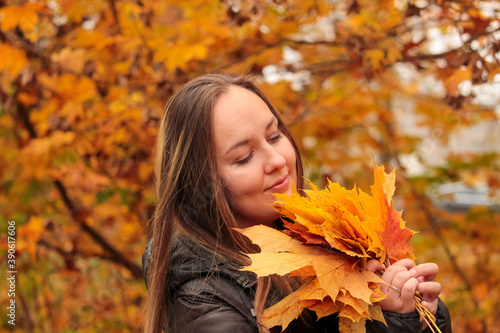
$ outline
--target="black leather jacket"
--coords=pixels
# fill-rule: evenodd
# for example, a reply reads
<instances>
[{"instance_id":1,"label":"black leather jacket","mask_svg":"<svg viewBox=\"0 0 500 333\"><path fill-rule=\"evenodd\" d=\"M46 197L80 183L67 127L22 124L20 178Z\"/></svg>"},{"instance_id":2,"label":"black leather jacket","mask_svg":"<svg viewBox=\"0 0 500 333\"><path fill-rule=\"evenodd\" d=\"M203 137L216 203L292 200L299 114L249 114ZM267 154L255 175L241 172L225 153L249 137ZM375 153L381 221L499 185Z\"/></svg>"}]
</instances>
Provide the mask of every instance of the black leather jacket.
<instances>
[{"instance_id":1,"label":"black leather jacket","mask_svg":"<svg viewBox=\"0 0 500 333\"><path fill-rule=\"evenodd\" d=\"M258 329L253 307L253 302L256 280L254 273L239 270L229 262L212 254L186 237L176 237L172 248L171 267L168 278L167 289L171 294L174 301L169 314L170 332L183 333L257 333ZM366 325L368 333L422 332L418 313L403 314L384 312L385 317L388 327L377 321L368 321ZM284 332L292 333L323 332L338 332L338 321L336 316L329 316L316 321L313 312L304 317L311 319L306 323L302 320L293 320ZM448 309L439 299L439 305L436 315L438 325L442 333L451 333L451 324ZM151 241L146 248L142 259L144 276L146 284L151 253ZM280 332L282 327L275 327L270 332ZM423 333L431 332L428 328Z\"/></svg>"}]
</instances>

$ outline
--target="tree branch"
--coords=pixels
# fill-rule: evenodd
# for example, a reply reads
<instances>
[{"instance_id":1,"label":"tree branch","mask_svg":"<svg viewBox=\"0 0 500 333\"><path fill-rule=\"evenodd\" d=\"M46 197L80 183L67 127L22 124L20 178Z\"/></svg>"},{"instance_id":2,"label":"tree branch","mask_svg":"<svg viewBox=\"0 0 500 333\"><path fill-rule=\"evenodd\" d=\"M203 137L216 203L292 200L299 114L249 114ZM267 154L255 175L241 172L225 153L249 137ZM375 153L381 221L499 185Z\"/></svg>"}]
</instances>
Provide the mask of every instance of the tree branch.
<instances>
[{"instance_id":1,"label":"tree branch","mask_svg":"<svg viewBox=\"0 0 500 333\"><path fill-rule=\"evenodd\" d=\"M73 251L68 251L50 243L44 239L40 239L37 243L38 245L43 246L48 249L56 252L60 255L65 259L69 257L73 258L78 256L87 257L96 257L109 262L114 263L116 262L110 257L97 253L88 253ZM73 267L69 267L69 269L73 269Z\"/></svg>"},{"instance_id":2,"label":"tree branch","mask_svg":"<svg viewBox=\"0 0 500 333\"><path fill-rule=\"evenodd\" d=\"M116 0L108 0L109 5L111 9L113 16L117 29L117 34L121 34L121 26L120 22L119 15L116 5Z\"/></svg>"},{"instance_id":3,"label":"tree branch","mask_svg":"<svg viewBox=\"0 0 500 333\"><path fill-rule=\"evenodd\" d=\"M464 50L470 49L471 43L480 37L493 34L496 32L500 31L500 28L487 32L478 33L472 36L466 41L464 42L462 46L441 53L435 54L421 54L413 56L409 56L403 57L402 62L410 62L416 60L430 60L442 58L452 54L457 53Z\"/></svg>"},{"instance_id":4,"label":"tree branch","mask_svg":"<svg viewBox=\"0 0 500 333\"><path fill-rule=\"evenodd\" d=\"M24 328L26 332L32 332L34 329L34 325L31 313L23 293L21 288L20 287L17 291L21 306L26 316L26 320L21 321L24 323Z\"/></svg>"},{"instance_id":5,"label":"tree branch","mask_svg":"<svg viewBox=\"0 0 500 333\"><path fill-rule=\"evenodd\" d=\"M142 278L142 270L140 266L130 261L109 242L87 223L87 214L85 209L78 208L69 196L66 188L60 180L52 180L53 184L58 191L65 205L74 221L77 222L81 229L91 237L95 242L101 246L104 251L109 253L111 260L116 263L122 265L130 271L135 278ZM22 120L25 127L28 131L32 140L37 138L36 130L30 120L27 111L18 103L17 110L19 115Z\"/></svg>"}]
</instances>

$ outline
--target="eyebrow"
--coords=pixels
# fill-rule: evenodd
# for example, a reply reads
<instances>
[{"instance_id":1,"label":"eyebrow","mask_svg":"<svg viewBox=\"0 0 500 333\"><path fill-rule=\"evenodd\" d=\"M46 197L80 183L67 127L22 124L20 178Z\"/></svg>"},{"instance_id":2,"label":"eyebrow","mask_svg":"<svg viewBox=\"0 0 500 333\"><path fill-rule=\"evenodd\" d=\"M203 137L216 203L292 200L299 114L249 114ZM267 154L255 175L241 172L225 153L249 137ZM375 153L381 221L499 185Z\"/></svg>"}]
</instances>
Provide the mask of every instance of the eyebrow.
<instances>
[{"instance_id":1,"label":"eyebrow","mask_svg":"<svg viewBox=\"0 0 500 333\"><path fill-rule=\"evenodd\" d=\"M243 146L249 143L250 141L250 139L245 139L231 146L225 153L225 155L226 155L236 148ZM270 129L273 125L276 119L276 117L273 117L266 127L266 131Z\"/></svg>"}]
</instances>

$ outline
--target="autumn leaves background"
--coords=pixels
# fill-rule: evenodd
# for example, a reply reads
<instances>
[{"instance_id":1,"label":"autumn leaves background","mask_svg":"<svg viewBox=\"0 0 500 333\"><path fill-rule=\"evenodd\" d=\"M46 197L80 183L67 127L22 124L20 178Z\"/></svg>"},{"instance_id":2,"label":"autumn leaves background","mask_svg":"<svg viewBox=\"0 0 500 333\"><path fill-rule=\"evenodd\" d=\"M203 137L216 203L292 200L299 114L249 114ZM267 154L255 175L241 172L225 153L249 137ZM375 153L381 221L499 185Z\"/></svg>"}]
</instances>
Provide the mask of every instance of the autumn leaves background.
<instances>
[{"instance_id":1,"label":"autumn leaves background","mask_svg":"<svg viewBox=\"0 0 500 333\"><path fill-rule=\"evenodd\" d=\"M261 85L287 120L307 162L308 177L322 187L328 177L348 188L357 187L367 190L372 182L372 158L389 169L397 168L395 207L404 210L407 226L420 232L411 239L419 261L436 261L441 269L438 280L444 285L443 296L451 311L455 332L499 332L500 316L499 214L495 204L500 183L498 143L499 1L183 1L68 0L32 1L3 0L0 4L0 175L1 257L6 257L6 220L16 220L19 275L18 287L18 326L10 328L2 317L4 327L22 332L140 332L145 289L140 270L140 257L146 243L147 223L152 212L152 151L159 118L170 94L186 81L206 72L265 73ZM439 185L458 182L471 186L486 185L489 206L475 206L453 213L435 205L457 197L436 198ZM7 293L1 292L0 304L6 304Z\"/></svg>"}]
</instances>

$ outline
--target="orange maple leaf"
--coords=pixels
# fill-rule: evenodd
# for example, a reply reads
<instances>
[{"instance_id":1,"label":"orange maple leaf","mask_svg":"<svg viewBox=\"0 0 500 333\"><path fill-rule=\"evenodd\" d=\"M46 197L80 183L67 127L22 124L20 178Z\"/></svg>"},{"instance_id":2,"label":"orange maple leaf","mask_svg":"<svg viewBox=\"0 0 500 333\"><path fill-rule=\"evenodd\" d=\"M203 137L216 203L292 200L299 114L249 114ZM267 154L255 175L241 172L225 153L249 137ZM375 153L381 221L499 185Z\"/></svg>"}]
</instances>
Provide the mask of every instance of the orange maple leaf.
<instances>
[{"instance_id":1,"label":"orange maple leaf","mask_svg":"<svg viewBox=\"0 0 500 333\"><path fill-rule=\"evenodd\" d=\"M301 196L295 189L291 196L284 194L274 194L277 200L273 205L276 210L295 223L283 222L288 233L310 244L323 244L328 243L330 247L351 256L368 259L377 259L383 262L388 258L391 263L404 258L416 259L409 242L414 232L405 227L405 223L401 217L401 212L396 211L392 206L392 197L395 191L395 170L388 174L384 173L384 167L374 165L374 184L371 188L372 196L355 187L351 190L347 190L336 183L329 182L326 189L320 190L313 184L309 182L313 190L304 190L305 196Z\"/></svg>"},{"instance_id":2,"label":"orange maple leaf","mask_svg":"<svg viewBox=\"0 0 500 333\"><path fill-rule=\"evenodd\" d=\"M303 309L307 308L317 312L318 318L338 312L340 317L348 318L356 322L363 318L369 318L372 311L381 312L380 308L372 303L385 298L378 287L383 281L375 274L357 266L358 259L320 247L308 246L278 230L261 225L248 228L237 230L248 237L261 248L261 253L247 254L252 261L251 265L244 268L253 272L259 277L273 274L293 276L299 276L302 280L302 286L297 290L264 312L262 324L268 327L280 325L284 330L291 321L299 316Z\"/></svg>"},{"instance_id":3,"label":"orange maple leaf","mask_svg":"<svg viewBox=\"0 0 500 333\"><path fill-rule=\"evenodd\" d=\"M260 253L248 254L253 263L243 269L253 271L259 277L275 274L300 278L301 287L265 311L261 320L263 325L267 327L280 326L284 329L306 308L316 312L318 318L337 313L339 317L339 327L341 332L365 332L365 323L367 319L385 322L380 308L377 302L385 298L379 287L384 282L375 274L365 269L366 261L372 259L391 263L404 258L415 259L409 242L414 232L406 228L400 213L392 207L392 199L395 189L395 170L386 175L384 168L374 165L375 179L371 196L358 189L347 190L339 185L330 182L325 190L320 190L310 182L312 190L304 190L305 195L299 194L295 189L290 196L283 194L274 194L277 200L272 206L282 215L285 230L281 231L261 225L237 230L246 236L261 249Z\"/></svg>"}]
</instances>

